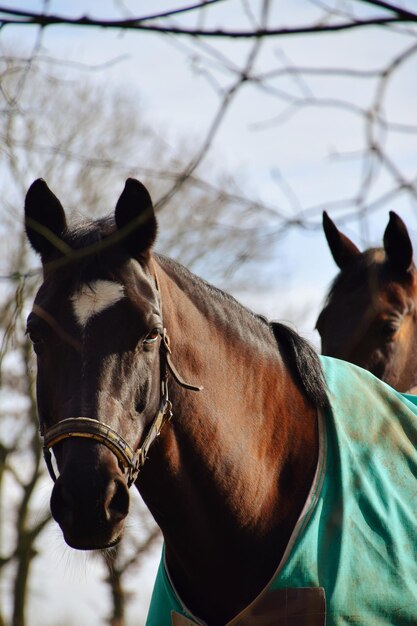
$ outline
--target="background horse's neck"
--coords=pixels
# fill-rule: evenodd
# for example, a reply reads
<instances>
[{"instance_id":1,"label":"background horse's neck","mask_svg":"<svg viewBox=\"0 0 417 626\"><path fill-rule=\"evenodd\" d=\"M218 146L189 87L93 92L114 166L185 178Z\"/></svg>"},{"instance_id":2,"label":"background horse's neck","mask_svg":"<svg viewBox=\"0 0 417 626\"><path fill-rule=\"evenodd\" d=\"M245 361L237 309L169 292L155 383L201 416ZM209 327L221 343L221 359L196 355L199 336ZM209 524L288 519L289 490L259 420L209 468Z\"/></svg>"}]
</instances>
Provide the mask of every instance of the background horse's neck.
<instances>
[{"instance_id":1,"label":"background horse's neck","mask_svg":"<svg viewBox=\"0 0 417 626\"><path fill-rule=\"evenodd\" d=\"M144 498L161 528L165 538L167 563L175 585L187 605L210 624L224 623L245 606L268 581L277 565L305 500L313 477L317 455L316 411L310 407L288 373L269 326L227 296L209 287L180 268L162 259L157 270L161 286L164 322L171 337L173 360L184 379L204 386L204 391L197 393L183 390L171 380L170 391L173 402L174 418L150 456L138 484Z\"/></svg>"}]
</instances>

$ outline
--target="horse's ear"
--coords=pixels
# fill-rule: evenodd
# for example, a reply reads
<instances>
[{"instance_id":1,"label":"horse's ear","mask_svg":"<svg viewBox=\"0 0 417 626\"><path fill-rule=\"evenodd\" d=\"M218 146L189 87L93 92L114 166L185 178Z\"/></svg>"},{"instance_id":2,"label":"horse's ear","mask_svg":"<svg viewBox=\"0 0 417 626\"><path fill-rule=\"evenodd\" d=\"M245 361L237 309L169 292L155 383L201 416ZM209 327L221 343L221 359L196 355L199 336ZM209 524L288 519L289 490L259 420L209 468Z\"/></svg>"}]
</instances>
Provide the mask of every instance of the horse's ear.
<instances>
[{"instance_id":1,"label":"horse's ear","mask_svg":"<svg viewBox=\"0 0 417 626\"><path fill-rule=\"evenodd\" d=\"M117 227L123 236L122 243L128 251L130 255L136 258L141 257L148 254L155 240L157 232L157 223L151 198L149 193L143 184L132 178L126 180L124 189L117 203L115 211L115 219Z\"/></svg>"},{"instance_id":2,"label":"horse's ear","mask_svg":"<svg viewBox=\"0 0 417 626\"><path fill-rule=\"evenodd\" d=\"M413 261L413 249L407 228L402 219L394 212L389 211L390 218L384 234L383 242L387 257L391 265L400 272L407 272L411 269Z\"/></svg>"},{"instance_id":3,"label":"horse's ear","mask_svg":"<svg viewBox=\"0 0 417 626\"><path fill-rule=\"evenodd\" d=\"M335 261L339 268L342 269L361 253L357 247L349 238L339 231L333 221L331 220L326 211L323 211L323 228L330 250Z\"/></svg>"},{"instance_id":4,"label":"horse's ear","mask_svg":"<svg viewBox=\"0 0 417 626\"><path fill-rule=\"evenodd\" d=\"M67 227L65 213L61 203L48 187L46 183L43 179L37 179L31 185L26 195L25 204L25 228L28 239L35 251L40 254L43 261L47 259L52 252L60 248L59 243L61 236Z\"/></svg>"}]
</instances>

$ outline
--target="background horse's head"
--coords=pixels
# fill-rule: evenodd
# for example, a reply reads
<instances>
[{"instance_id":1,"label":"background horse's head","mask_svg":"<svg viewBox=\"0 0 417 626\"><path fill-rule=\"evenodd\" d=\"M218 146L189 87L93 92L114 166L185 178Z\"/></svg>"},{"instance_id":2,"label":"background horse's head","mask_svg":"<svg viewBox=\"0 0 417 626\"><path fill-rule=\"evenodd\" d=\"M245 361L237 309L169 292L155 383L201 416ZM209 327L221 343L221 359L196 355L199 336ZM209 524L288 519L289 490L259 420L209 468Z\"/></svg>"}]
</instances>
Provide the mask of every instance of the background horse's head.
<instances>
[{"instance_id":1,"label":"background horse's head","mask_svg":"<svg viewBox=\"0 0 417 626\"><path fill-rule=\"evenodd\" d=\"M406 226L398 215L390 211L390 218L384 234L383 247L366 249L362 254L352 241L339 231L327 214L323 213L323 228L333 257L340 270L329 291L325 305L318 318L316 326L320 334L323 354L347 360L368 370L398 390L405 391L417 383L417 272L412 258L413 250Z\"/></svg>"},{"instance_id":2,"label":"background horse's head","mask_svg":"<svg viewBox=\"0 0 417 626\"><path fill-rule=\"evenodd\" d=\"M117 203L114 217L98 220L71 230L60 202L42 180L34 181L27 194L25 208L27 235L32 246L42 259L44 278L27 321L27 330L37 356L37 397L41 432L51 441L59 473L52 492L51 509L53 516L60 525L68 544L81 550L111 546L120 539L129 505L126 455L137 448L158 410L161 393L160 353L162 326L159 296L149 251L156 235L156 222L149 193L140 182L129 179ZM80 432L74 438L71 418L89 418L72 422L80 423ZM58 428L58 436L52 437L54 429Z\"/></svg>"}]
</instances>

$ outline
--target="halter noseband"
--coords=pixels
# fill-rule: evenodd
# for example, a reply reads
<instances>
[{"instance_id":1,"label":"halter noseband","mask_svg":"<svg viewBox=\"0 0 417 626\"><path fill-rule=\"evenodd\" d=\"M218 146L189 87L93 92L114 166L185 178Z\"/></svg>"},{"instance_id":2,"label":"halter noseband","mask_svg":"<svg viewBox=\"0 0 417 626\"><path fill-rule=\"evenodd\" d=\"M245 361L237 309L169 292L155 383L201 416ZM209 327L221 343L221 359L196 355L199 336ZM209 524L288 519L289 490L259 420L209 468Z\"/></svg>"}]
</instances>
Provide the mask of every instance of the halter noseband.
<instances>
[{"instance_id":1,"label":"halter noseband","mask_svg":"<svg viewBox=\"0 0 417 626\"><path fill-rule=\"evenodd\" d=\"M169 336L165 328L161 333L160 355L161 363L161 391L159 408L141 445L136 451L126 442L124 438L108 425L102 423L95 419L84 417L73 417L62 420L55 425L41 432L44 441L43 450L44 458L50 475L54 482L57 478L53 467L52 460L51 448L62 440L72 438L85 438L92 439L104 445L115 454L121 467L126 472L128 488L134 483L140 470L143 466L147 457L150 446L159 435L165 423L172 419L172 405L168 397L168 372L170 372L176 382L185 389L199 392L203 387L189 384L182 379L172 362ZM158 278L155 271L155 281L158 293L161 295Z\"/></svg>"}]
</instances>

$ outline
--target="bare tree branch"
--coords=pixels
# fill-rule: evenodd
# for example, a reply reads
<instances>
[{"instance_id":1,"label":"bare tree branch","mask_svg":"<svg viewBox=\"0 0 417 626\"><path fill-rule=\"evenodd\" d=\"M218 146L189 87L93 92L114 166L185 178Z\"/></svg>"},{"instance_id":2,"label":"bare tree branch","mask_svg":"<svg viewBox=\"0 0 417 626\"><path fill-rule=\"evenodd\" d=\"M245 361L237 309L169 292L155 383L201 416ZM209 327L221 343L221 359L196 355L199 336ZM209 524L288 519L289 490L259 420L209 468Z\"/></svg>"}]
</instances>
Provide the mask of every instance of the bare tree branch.
<instances>
[{"instance_id":1,"label":"bare tree branch","mask_svg":"<svg viewBox=\"0 0 417 626\"><path fill-rule=\"evenodd\" d=\"M149 16L118 20L105 20L92 18L85 16L78 18L69 18L56 14L48 14L26 11L0 6L0 28L10 25L37 25L43 28L55 25L63 25L81 27L97 27L111 29L142 31L152 32L161 34L182 35L194 37L206 37L240 39L256 39L268 37L283 37L297 35L302 35L337 32L373 26L385 26L398 23L411 23L417 21L417 14L396 9L393 17L375 17L367 19L355 19L335 24L317 24L299 27L287 28L261 28L254 30L236 30L187 28L175 26L149 25L143 22L155 19Z\"/></svg>"},{"instance_id":2,"label":"bare tree branch","mask_svg":"<svg viewBox=\"0 0 417 626\"><path fill-rule=\"evenodd\" d=\"M417 14L407 10L400 6L387 2L380 0L359 0L360 2L371 5L375 7L384 9L390 11L394 13L400 17L404 17L406 20L415 21L417 20Z\"/></svg>"}]
</instances>

